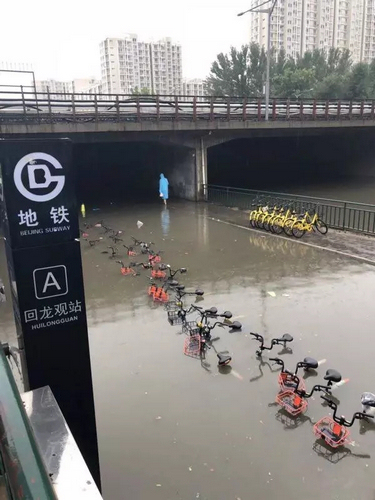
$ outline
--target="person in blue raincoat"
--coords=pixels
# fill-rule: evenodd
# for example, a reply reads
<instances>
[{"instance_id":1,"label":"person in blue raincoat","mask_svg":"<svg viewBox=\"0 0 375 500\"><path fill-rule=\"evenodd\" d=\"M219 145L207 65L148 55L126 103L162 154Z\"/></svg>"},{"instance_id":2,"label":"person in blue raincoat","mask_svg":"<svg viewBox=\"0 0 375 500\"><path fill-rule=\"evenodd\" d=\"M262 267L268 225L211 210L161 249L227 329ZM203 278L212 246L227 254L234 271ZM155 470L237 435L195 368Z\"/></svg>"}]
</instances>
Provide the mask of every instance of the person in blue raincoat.
<instances>
[{"instance_id":1,"label":"person in blue raincoat","mask_svg":"<svg viewBox=\"0 0 375 500\"><path fill-rule=\"evenodd\" d=\"M160 173L159 190L160 196L163 200L165 205L167 205L168 195L168 190L169 184L168 179L164 176L163 172L161 175Z\"/></svg>"}]
</instances>

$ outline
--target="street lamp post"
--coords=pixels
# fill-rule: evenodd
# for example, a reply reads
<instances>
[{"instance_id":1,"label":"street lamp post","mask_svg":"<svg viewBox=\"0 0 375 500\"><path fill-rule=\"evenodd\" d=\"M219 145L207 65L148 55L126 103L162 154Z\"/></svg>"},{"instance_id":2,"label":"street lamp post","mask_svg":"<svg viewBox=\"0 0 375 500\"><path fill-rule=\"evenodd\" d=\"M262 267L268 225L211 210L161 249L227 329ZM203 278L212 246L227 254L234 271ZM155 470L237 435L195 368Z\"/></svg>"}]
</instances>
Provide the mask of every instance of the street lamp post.
<instances>
[{"instance_id":1,"label":"street lamp post","mask_svg":"<svg viewBox=\"0 0 375 500\"><path fill-rule=\"evenodd\" d=\"M271 22L273 11L275 7L277 0L266 0L266 1L257 6L256 6L236 15L241 16L245 14L250 12L265 13L268 15L268 22L267 45L267 56L266 71L265 94L265 120L268 121L269 117L269 110L270 88L270 69L271 47ZM267 8L259 8L263 6L263 5L270 4L271 1L271 5Z\"/></svg>"}]
</instances>

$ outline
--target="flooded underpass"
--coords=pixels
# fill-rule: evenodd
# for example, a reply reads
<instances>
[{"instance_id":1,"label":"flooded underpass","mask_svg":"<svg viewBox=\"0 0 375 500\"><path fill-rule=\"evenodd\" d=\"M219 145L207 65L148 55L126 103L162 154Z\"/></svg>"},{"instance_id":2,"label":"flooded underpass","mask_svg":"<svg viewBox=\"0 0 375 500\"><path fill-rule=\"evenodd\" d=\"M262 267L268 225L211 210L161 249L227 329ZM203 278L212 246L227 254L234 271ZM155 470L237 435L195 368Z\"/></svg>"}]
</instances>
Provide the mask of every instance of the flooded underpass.
<instances>
[{"instance_id":1,"label":"flooded underpass","mask_svg":"<svg viewBox=\"0 0 375 500\"><path fill-rule=\"evenodd\" d=\"M290 370L307 355L323 361L317 375L306 380L307 389L322 381L326 369L334 368L350 381L333 394L340 401L339 413L348 417L361 409L360 398L363 391L374 391L373 334L375 323L372 309L375 290L375 268L368 264L300 244L211 220L211 206L172 201L168 209L155 205L116 206L87 214L87 221L93 223L104 220L106 225L122 232L123 241L116 244L119 254L113 261L107 253L110 242L101 228L89 229L89 240L104 238L92 247L82 240L82 248L104 499L161 500L171 499L244 500L283 499L374 500L375 425L356 422L351 430L352 444L334 453L316 445L312 424L332 411L322 405L318 395L311 401L304 417L293 421L273 404L278 390L276 367L257 360L255 353L257 345L248 333L253 332L264 334L267 340L289 332L294 338L291 353L281 355ZM230 311L244 326L237 334L218 328L217 350L228 350L232 357L231 369L219 371L215 354L212 349L207 354L207 366L183 354L184 337L179 328L168 324L163 306L153 304L147 295L147 270L136 277L122 275L117 259L127 262L141 257L128 258L122 244L131 243L131 236L155 243L155 250L163 250L162 260L176 268L183 266L189 270L181 279L188 289L202 288L205 292L201 305ZM15 342L11 306L8 302L1 310L2 339ZM1 247L0 276L5 277L5 255ZM137 219L143 222L142 229L137 230ZM215 218L221 211L215 207ZM282 349L274 348L273 355Z\"/></svg>"}]
</instances>

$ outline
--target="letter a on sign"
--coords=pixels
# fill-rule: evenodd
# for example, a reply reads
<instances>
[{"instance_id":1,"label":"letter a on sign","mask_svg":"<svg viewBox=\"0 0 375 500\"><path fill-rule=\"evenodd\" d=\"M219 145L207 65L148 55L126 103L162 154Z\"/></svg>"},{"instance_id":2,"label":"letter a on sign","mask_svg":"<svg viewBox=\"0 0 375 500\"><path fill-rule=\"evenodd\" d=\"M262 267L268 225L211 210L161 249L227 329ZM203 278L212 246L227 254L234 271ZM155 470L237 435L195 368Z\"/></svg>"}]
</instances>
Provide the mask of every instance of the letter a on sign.
<instances>
[{"instance_id":1,"label":"letter a on sign","mask_svg":"<svg viewBox=\"0 0 375 500\"><path fill-rule=\"evenodd\" d=\"M68 293L68 282L67 269L65 265L59 265L43 268L38 268L33 271L34 289L36 298L40 300L65 295Z\"/></svg>"},{"instance_id":2,"label":"letter a on sign","mask_svg":"<svg viewBox=\"0 0 375 500\"><path fill-rule=\"evenodd\" d=\"M59 291L61 291L61 287L57 281L53 273L52 272L48 272L43 289L43 292L41 293L45 294L46 292L48 287L54 287Z\"/></svg>"}]
</instances>

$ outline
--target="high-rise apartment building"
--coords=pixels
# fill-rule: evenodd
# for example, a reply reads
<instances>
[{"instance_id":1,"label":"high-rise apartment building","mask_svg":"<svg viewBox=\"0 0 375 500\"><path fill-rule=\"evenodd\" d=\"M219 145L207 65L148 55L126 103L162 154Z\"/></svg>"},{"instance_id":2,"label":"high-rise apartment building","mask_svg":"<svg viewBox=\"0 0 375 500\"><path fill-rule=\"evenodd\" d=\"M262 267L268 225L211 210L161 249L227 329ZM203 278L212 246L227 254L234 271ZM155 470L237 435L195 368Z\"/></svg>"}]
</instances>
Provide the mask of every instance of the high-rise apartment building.
<instances>
[{"instance_id":1,"label":"high-rise apartment building","mask_svg":"<svg viewBox=\"0 0 375 500\"><path fill-rule=\"evenodd\" d=\"M271 19L271 45L278 50L284 49L288 55L295 57L302 54L307 50L320 49L328 49L332 47L349 49L354 62L364 61L369 63L375 56L375 0L278 0ZM250 40L266 47L268 34L268 17L266 13L251 12L250 17ZM258 5L264 2L261 0L257 0Z\"/></svg>"},{"instance_id":2,"label":"high-rise apartment building","mask_svg":"<svg viewBox=\"0 0 375 500\"><path fill-rule=\"evenodd\" d=\"M184 79L182 87L182 95L188 97L188 96L195 97L193 96L200 97L205 96L205 88L204 81L201 79Z\"/></svg>"},{"instance_id":3,"label":"high-rise apartment building","mask_svg":"<svg viewBox=\"0 0 375 500\"><path fill-rule=\"evenodd\" d=\"M182 67L181 46L172 42L169 37L156 42L144 42L139 40L136 34L130 34L122 38L108 38L100 43L101 73L104 93L125 94L130 94L136 90L148 89L153 94L179 94L182 86Z\"/></svg>"},{"instance_id":4,"label":"high-rise apartment building","mask_svg":"<svg viewBox=\"0 0 375 500\"><path fill-rule=\"evenodd\" d=\"M42 97L47 98L48 93L53 94L57 93L63 95L59 98L71 100L71 93L75 93L77 94L76 98L79 98L79 94L97 94L102 92L101 83L94 78L82 78L80 79L75 79L71 81L60 81L52 79L36 81L36 89L38 93L42 94ZM86 95L85 98L90 98Z\"/></svg>"}]
</instances>

